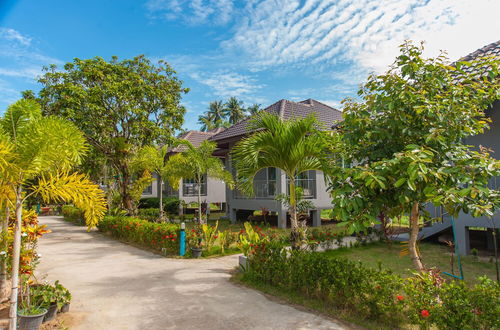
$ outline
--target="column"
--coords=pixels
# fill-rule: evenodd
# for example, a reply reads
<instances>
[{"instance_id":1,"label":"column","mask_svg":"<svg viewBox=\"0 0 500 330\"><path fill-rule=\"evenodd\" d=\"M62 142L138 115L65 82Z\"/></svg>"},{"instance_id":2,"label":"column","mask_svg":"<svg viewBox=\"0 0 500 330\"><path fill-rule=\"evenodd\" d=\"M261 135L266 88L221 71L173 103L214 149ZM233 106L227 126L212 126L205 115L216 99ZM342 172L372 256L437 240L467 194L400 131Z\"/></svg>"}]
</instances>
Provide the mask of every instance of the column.
<instances>
[{"instance_id":1,"label":"column","mask_svg":"<svg viewBox=\"0 0 500 330\"><path fill-rule=\"evenodd\" d=\"M312 226L315 227L320 227L321 225L321 210L313 210L311 211L312 221Z\"/></svg>"},{"instance_id":2,"label":"column","mask_svg":"<svg viewBox=\"0 0 500 330\"><path fill-rule=\"evenodd\" d=\"M470 252L469 230L465 225L463 225L455 223L455 243L458 247L458 253L461 255L468 255Z\"/></svg>"},{"instance_id":3,"label":"column","mask_svg":"<svg viewBox=\"0 0 500 330\"><path fill-rule=\"evenodd\" d=\"M278 228L285 229L287 228L287 209L285 208L280 208L277 213L278 217Z\"/></svg>"},{"instance_id":4,"label":"column","mask_svg":"<svg viewBox=\"0 0 500 330\"><path fill-rule=\"evenodd\" d=\"M229 204L228 206L227 204L229 215L229 217L232 224L235 224L237 221L237 216L236 218L237 210L238 209L230 208Z\"/></svg>"}]
</instances>

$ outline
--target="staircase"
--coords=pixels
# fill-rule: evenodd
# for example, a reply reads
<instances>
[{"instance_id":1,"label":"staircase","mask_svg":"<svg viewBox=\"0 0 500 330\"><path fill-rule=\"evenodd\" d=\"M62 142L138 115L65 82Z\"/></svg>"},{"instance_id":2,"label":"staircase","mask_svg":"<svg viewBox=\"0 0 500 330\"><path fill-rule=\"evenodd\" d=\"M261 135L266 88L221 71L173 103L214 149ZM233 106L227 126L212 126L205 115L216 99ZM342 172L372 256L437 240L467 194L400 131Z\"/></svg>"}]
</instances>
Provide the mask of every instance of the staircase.
<instances>
[{"instance_id":1,"label":"staircase","mask_svg":"<svg viewBox=\"0 0 500 330\"><path fill-rule=\"evenodd\" d=\"M435 222L430 226L422 228L419 234L419 239L424 239L434 235L443 231L451 227L451 216L440 208L435 208L431 206L427 207L428 211L436 218L437 217L441 218L441 221ZM393 240L400 241L409 241L409 233L401 233L401 234L394 236Z\"/></svg>"}]
</instances>

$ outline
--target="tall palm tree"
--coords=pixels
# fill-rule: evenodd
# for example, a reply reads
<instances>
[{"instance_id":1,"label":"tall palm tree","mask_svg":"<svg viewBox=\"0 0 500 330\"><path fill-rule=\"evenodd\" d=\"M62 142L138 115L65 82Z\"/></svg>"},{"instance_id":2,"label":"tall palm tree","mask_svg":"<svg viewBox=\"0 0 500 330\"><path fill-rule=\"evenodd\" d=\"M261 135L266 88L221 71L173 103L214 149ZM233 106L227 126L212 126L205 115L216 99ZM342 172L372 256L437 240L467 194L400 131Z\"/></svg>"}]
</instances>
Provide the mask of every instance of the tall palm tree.
<instances>
[{"instance_id":1,"label":"tall palm tree","mask_svg":"<svg viewBox=\"0 0 500 330\"><path fill-rule=\"evenodd\" d=\"M323 147L322 139L316 127L316 121L313 115L305 118L285 121L278 116L268 113L262 113L250 122L250 129L255 132L243 139L233 148L232 154L239 187L243 192L249 195L253 195L253 181L255 176L260 170L271 167L279 168L287 175L289 188L289 209L291 217L291 241L292 247L296 248L299 240L299 230L297 214L297 204L298 196L296 186L296 180L298 175L309 170L321 170Z\"/></svg>"},{"instance_id":2,"label":"tall palm tree","mask_svg":"<svg viewBox=\"0 0 500 330\"><path fill-rule=\"evenodd\" d=\"M239 100L235 97L232 97L228 99L228 100L225 104L225 113L228 119L229 123L234 125L235 124L246 117L245 110L243 106L243 102Z\"/></svg>"},{"instance_id":3,"label":"tall palm tree","mask_svg":"<svg viewBox=\"0 0 500 330\"><path fill-rule=\"evenodd\" d=\"M211 131L209 130L215 129L214 123L212 122L211 118L207 112L206 111L203 115L199 115L198 120L198 124L200 124L200 130L204 132Z\"/></svg>"},{"instance_id":4,"label":"tall palm tree","mask_svg":"<svg viewBox=\"0 0 500 330\"><path fill-rule=\"evenodd\" d=\"M226 115L225 114L224 109L224 105L222 100L216 100L209 103L209 109L207 113L209 117L215 125L221 125L225 120ZM219 127L214 127L217 128L222 126L217 126Z\"/></svg>"},{"instance_id":5,"label":"tall palm tree","mask_svg":"<svg viewBox=\"0 0 500 330\"><path fill-rule=\"evenodd\" d=\"M183 140L179 142L185 145L188 149L169 158L165 167L165 171L167 174L168 180L173 189L178 189L180 184L181 179L194 179L197 185L198 207L198 220L201 225L204 221L201 212L201 187L205 178L211 177L225 182L229 187L233 186L232 174L224 169L224 165L220 159L212 155L216 147L216 143L209 141L203 141L199 147L194 147L189 141Z\"/></svg>"},{"instance_id":6,"label":"tall palm tree","mask_svg":"<svg viewBox=\"0 0 500 330\"><path fill-rule=\"evenodd\" d=\"M11 268L12 273L11 277L12 283L9 329L16 330L17 322L17 312L20 256L21 244L21 228L23 212L23 204L31 195L38 195L46 201L71 202L83 210L88 226L93 227L105 215L106 205L103 191L84 175L70 172L74 166L80 164L88 149L83 133L69 121L54 117L42 117L40 106L33 100L20 100L9 107L4 115L0 120L0 181L10 187L14 198L6 200L10 207L15 210L16 218L14 229L14 237Z\"/></svg>"},{"instance_id":7,"label":"tall palm tree","mask_svg":"<svg viewBox=\"0 0 500 330\"><path fill-rule=\"evenodd\" d=\"M248 114L251 116L257 114L260 110L261 112L260 104L254 104L250 106L247 109Z\"/></svg>"}]
</instances>

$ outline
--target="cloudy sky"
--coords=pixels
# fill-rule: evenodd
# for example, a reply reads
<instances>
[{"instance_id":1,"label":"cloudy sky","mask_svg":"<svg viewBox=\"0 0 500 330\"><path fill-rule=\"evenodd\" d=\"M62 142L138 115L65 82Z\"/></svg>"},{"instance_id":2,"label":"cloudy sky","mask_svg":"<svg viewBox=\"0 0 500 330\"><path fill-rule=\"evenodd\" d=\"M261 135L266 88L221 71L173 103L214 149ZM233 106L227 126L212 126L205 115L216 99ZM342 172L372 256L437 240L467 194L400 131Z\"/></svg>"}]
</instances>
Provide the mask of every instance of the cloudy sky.
<instances>
[{"instance_id":1,"label":"cloudy sky","mask_svg":"<svg viewBox=\"0 0 500 330\"><path fill-rule=\"evenodd\" d=\"M88 58L100 56L108 60L113 54L125 59L142 53L153 59L165 59L173 66L190 91L183 101L188 110L184 127L196 130L198 115L205 111L210 101L235 96L245 101L247 105L258 103L264 107L282 98L297 100L313 98L337 107L344 97L354 96L358 86L370 72L383 72L393 60L401 43L406 39L426 42L427 55L434 56L441 50L446 50L450 59L455 60L485 45L500 39L500 0L249 0L245 1L227 0L101 0L69 1L65 0L23 1L0 0L0 113L26 89L37 90L36 76L40 74L42 66L50 64L61 65L75 58Z\"/></svg>"}]
</instances>

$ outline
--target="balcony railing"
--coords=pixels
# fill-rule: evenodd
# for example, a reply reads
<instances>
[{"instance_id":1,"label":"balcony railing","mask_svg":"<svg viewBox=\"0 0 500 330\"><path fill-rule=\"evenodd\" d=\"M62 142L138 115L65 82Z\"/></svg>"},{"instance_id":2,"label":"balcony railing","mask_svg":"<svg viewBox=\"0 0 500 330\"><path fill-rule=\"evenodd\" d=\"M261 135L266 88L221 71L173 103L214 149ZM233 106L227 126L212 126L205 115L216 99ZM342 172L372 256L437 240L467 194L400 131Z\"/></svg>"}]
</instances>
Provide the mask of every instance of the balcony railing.
<instances>
[{"instance_id":1,"label":"balcony railing","mask_svg":"<svg viewBox=\"0 0 500 330\"><path fill-rule=\"evenodd\" d=\"M189 197L192 196L198 196L198 184L196 183L183 183L183 196ZM202 183L200 187L200 195L205 196L207 195L207 187L206 183Z\"/></svg>"},{"instance_id":2,"label":"balcony railing","mask_svg":"<svg viewBox=\"0 0 500 330\"><path fill-rule=\"evenodd\" d=\"M254 194L254 198L271 199L275 198L276 192L276 180L254 180L254 186L253 184ZM249 198L240 191L236 189L234 192L234 197L240 199L245 198Z\"/></svg>"},{"instance_id":3,"label":"balcony railing","mask_svg":"<svg viewBox=\"0 0 500 330\"><path fill-rule=\"evenodd\" d=\"M298 187L302 188L303 196L303 198L308 199L314 199L316 196L316 180L314 179L304 179L300 178L302 179L296 179L295 181L296 187ZM287 192L289 195L289 185L287 185Z\"/></svg>"}]
</instances>

